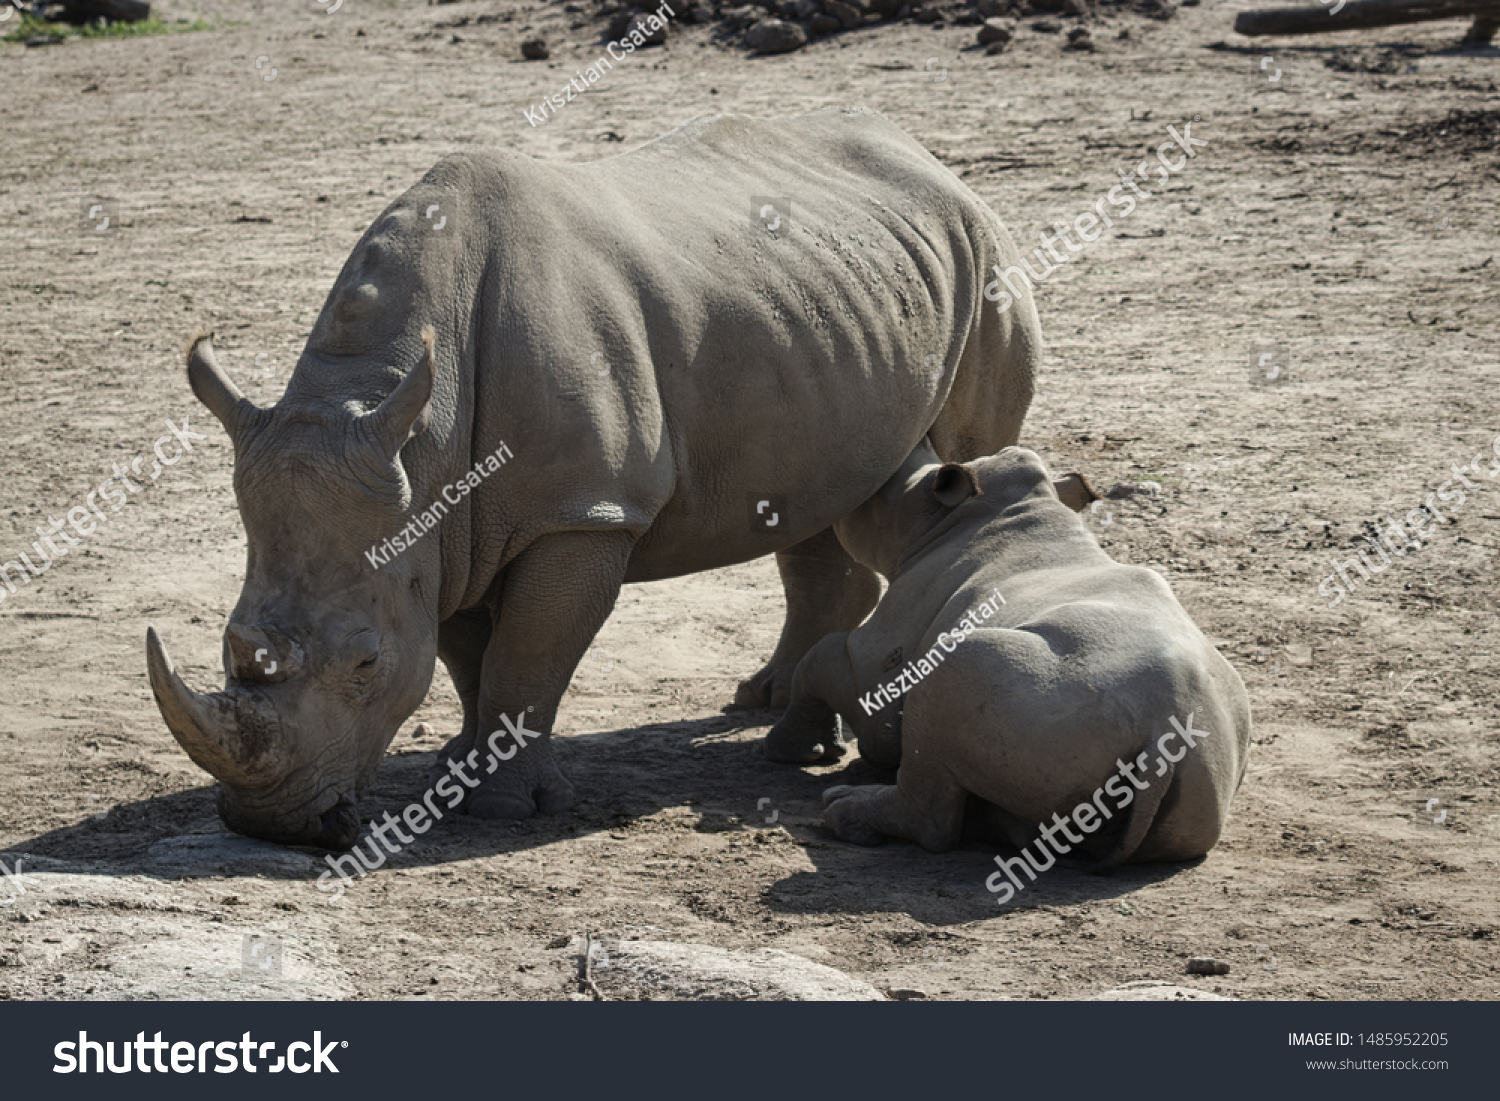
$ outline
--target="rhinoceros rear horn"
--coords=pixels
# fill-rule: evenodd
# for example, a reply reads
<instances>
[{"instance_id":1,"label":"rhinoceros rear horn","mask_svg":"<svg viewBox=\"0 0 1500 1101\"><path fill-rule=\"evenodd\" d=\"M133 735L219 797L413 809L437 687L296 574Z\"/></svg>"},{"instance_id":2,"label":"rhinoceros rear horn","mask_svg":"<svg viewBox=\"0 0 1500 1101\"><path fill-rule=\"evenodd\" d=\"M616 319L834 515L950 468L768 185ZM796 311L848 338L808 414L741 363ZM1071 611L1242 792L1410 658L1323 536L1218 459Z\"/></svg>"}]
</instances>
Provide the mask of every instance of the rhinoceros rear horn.
<instances>
[{"instance_id":1,"label":"rhinoceros rear horn","mask_svg":"<svg viewBox=\"0 0 1500 1101\"><path fill-rule=\"evenodd\" d=\"M430 325L421 331L426 352L423 361L413 368L379 407L365 418L368 433L385 458L394 458L408 440L426 430L430 419L430 404L436 377L435 334Z\"/></svg>"},{"instance_id":2,"label":"rhinoceros rear horn","mask_svg":"<svg viewBox=\"0 0 1500 1101\"><path fill-rule=\"evenodd\" d=\"M257 782L274 779L278 774L279 724L266 702L243 691L200 694L189 689L178 675L155 629L147 628L148 673L158 707L172 734L194 762L218 779L239 786L256 786Z\"/></svg>"},{"instance_id":3,"label":"rhinoceros rear horn","mask_svg":"<svg viewBox=\"0 0 1500 1101\"><path fill-rule=\"evenodd\" d=\"M187 355L188 379L197 398L215 415L234 441L244 420L256 413L257 409L219 367L214 356L212 344L213 333L201 332L191 340Z\"/></svg>"}]
</instances>

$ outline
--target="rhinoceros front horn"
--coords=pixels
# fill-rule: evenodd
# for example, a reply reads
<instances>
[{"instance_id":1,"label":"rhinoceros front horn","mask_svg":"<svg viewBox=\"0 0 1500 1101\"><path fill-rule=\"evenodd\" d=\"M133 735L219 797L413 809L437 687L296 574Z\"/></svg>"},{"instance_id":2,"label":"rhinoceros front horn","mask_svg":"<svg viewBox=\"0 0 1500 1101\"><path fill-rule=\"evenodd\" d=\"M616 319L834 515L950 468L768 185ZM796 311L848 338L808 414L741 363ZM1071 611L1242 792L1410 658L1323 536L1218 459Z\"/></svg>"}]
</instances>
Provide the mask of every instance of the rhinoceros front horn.
<instances>
[{"instance_id":1,"label":"rhinoceros front horn","mask_svg":"<svg viewBox=\"0 0 1500 1101\"><path fill-rule=\"evenodd\" d=\"M179 678L155 628L148 628L147 644L149 677L158 706L170 731L192 760L216 778L236 786L255 787L277 781L279 723L269 703L257 693L243 689L205 695L194 692Z\"/></svg>"}]
</instances>

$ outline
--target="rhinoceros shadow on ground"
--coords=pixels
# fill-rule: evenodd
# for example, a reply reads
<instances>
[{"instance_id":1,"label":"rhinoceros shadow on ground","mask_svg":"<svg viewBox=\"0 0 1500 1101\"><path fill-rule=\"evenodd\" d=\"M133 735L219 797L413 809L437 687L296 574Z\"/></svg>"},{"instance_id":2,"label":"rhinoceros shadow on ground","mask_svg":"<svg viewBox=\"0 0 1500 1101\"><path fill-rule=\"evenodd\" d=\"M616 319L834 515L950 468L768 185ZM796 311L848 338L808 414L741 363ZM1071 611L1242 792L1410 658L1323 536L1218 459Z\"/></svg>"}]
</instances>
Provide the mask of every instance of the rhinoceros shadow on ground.
<instances>
[{"instance_id":1,"label":"rhinoceros shadow on ground","mask_svg":"<svg viewBox=\"0 0 1500 1101\"><path fill-rule=\"evenodd\" d=\"M781 913L904 913L926 924L949 926L1001 915L1007 909L1121 897L1188 869L1192 864L1125 867L1104 878L1061 864L1043 873L1002 910L985 886L996 855L1015 856L1014 850L974 841L943 855L899 840L872 849L840 841L822 825L821 792L837 783L892 782L893 775L868 766L853 751L836 765L800 768L767 761L760 745L774 712L745 712L557 738L559 758L578 791L578 803L567 813L515 822L483 821L452 812L390 856L371 874L479 860L503 861L507 855L554 847L603 833L626 843L610 862L613 876L629 875L631 854L683 855L682 833L722 835L725 851L758 832L745 875L716 886L728 901L738 894ZM213 784L124 804L13 845L7 851L60 860L81 874L143 875L167 879L246 876L306 884L309 893L329 866L325 850L277 845L238 837L222 829L215 812ZM358 848L371 853L370 822L399 817L426 794L434 749L403 749L399 738L361 802L362 832ZM766 883L765 870L805 861L813 864ZM642 890L660 892L658 878Z\"/></svg>"}]
</instances>

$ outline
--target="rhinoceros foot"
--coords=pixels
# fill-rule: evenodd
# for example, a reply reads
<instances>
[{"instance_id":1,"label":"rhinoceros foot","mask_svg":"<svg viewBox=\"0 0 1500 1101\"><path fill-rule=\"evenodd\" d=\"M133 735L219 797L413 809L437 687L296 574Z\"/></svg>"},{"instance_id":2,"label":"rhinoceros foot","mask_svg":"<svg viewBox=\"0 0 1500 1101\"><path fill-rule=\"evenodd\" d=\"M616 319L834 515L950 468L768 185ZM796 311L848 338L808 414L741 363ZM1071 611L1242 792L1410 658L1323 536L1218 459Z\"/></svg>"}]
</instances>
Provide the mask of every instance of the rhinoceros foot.
<instances>
[{"instance_id":1,"label":"rhinoceros foot","mask_svg":"<svg viewBox=\"0 0 1500 1101\"><path fill-rule=\"evenodd\" d=\"M790 704L792 679L796 668L796 662L777 663L773 660L753 676L738 685L733 704L733 709L785 709Z\"/></svg>"},{"instance_id":2,"label":"rhinoceros foot","mask_svg":"<svg viewBox=\"0 0 1500 1101\"><path fill-rule=\"evenodd\" d=\"M476 818L495 820L515 820L529 818L536 814L557 814L569 810L576 802L576 794L570 782L559 771L539 786L535 781L501 784L493 781L483 785L468 798L463 805L465 812Z\"/></svg>"},{"instance_id":3,"label":"rhinoceros foot","mask_svg":"<svg viewBox=\"0 0 1500 1101\"><path fill-rule=\"evenodd\" d=\"M469 778L463 785L463 799L458 808L460 812L477 818L495 820L522 820L538 814L557 814L569 810L577 800L575 790L557 764L549 741L533 742L512 759L485 761L482 751L471 750L472 740L462 734L450 740L440 753L429 775L432 787L451 773ZM478 781L470 788L469 781Z\"/></svg>"},{"instance_id":4,"label":"rhinoceros foot","mask_svg":"<svg viewBox=\"0 0 1500 1101\"><path fill-rule=\"evenodd\" d=\"M847 744L842 735L838 716L825 707L809 708L794 706L789 708L767 734L763 747L766 757L773 761L796 764L836 761L847 753Z\"/></svg>"},{"instance_id":5,"label":"rhinoceros foot","mask_svg":"<svg viewBox=\"0 0 1500 1101\"><path fill-rule=\"evenodd\" d=\"M837 785L826 790L823 795L824 813L824 825L843 840L866 846L876 846L884 843L885 835L872 820L878 812L878 802L895 792L895 788L882 785L864 786Z\"/></svg>"}]
</instances>

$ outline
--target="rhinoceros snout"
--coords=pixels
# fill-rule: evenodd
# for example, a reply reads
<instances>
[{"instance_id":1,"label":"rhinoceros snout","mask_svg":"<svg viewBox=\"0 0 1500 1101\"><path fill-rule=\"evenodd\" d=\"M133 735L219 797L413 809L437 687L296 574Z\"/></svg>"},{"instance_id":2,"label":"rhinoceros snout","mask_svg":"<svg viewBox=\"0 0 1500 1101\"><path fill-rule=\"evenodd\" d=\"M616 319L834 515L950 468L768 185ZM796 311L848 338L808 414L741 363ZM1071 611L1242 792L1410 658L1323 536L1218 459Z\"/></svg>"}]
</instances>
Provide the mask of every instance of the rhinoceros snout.
<instances>
[{"instance_id":1,"label":"rhinoceros snout","mask_svg":"<svg viewBox=\"0 0 1500 1101\"><path fill-rule=\"evenodd\" d=\"M254 813L238 803L234 794L221 785L219 792L218 806L220 818L229 829L244 836L286 845L303 845L342 851L350 849L358 838L360 827L357 804L347 796L341 796L336 804L319 814L300 818L278 814Z\"/></svg>"}]
</instances>

